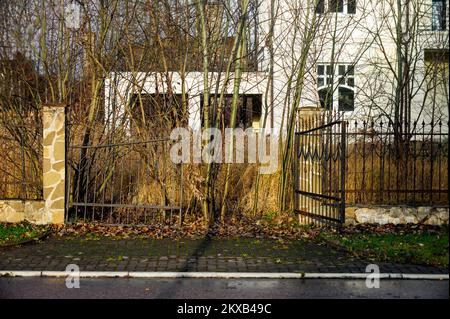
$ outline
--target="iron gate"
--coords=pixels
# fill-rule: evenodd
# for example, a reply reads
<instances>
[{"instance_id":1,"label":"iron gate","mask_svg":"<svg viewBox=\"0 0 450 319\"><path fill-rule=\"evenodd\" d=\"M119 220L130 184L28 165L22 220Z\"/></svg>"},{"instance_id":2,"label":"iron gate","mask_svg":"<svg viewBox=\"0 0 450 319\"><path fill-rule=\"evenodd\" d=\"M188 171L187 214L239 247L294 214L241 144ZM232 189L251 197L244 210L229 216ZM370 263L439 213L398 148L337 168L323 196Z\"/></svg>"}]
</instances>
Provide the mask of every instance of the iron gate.
<instances>
[{"instance_id":1,"label":"iron gate","mask_svg":"<svg viewBox=\"0 0 450 319\"><path fill-rule=\"evenodd\" d=\"M345 222L345 176L346 154L346 121L335 121L312 128L312 121L302 127L306 130L295 132L294 147L293 174L294 184L294 211L299 214L302 223L339 227Z\"/></svg>"},{"instance_id":2,"label":"iron gate","mask_svg":"<svg viewBox=\"0 0 450 319\"><path fill-rule=\"evenodd\" d=\"M67 192L66 222L87 221L108 224L128 224L139 225L169 219L177 215L180 224L182 219L183 178L182 165L173 163L170 159L169 153L171 140L166 138L144 141L137 141L100 145L74 145L67 148L68 171L66 188Z\"/></svg>"}]
</instances>

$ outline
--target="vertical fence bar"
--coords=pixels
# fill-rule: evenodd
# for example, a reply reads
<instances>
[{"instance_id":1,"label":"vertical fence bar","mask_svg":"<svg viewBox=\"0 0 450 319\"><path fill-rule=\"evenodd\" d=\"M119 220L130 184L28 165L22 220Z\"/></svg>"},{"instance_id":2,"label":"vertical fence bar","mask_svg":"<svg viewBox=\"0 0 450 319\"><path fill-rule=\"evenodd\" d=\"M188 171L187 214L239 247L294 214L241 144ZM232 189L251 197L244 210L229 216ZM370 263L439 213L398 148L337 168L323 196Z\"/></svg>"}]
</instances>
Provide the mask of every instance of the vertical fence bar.
<instances>
[{"instance_id":1,"label":"vertical fence bar","mask_svg":"<svg viewBox=\"0 0 450 319\"><path fill-rule=\"evenodd\" d=\"M374 178L374 149L375 145L374 143L375 129L375 125L373 121L372 120L370 129L371 143L370 148L371 168L371 180L370 185L370 202L374 203L374 183L375 185Z\"/></svg>"},{"instance_id":2,"label":"vertical fence bar","mask_svg":"<svg viewBox=\"0 0 450 319\"><path fill-rule=\"evenodd\" d=\"M26 182L25 163L25 152L24 137L22 136L20 137L21 145L21 174L22 178L21 183L21 198L23 199L27 198L26 189Z\"/></svg>"},{"instance_id":3,"label":"vertical fence bar","mask_svg":"<svg viewBox=\"0 0 450 319\"><path fill-rule=\"evenodd\" d=\"M384 178L385 160L384 155L385 157L385 148L384 137L382 136L386 136L384 131L383 130L383 123L381 120L380 125L380 132L381 130L380 137L381 144L380 147L380 152L379 159L380 163L379 174L379 191L380 201L383 202L384 198Z\"/></svg>"},{"instance_id":4,"label":"vertical fence bar","mask_svg":"<svg viewBox=\"0 0 450 319\"><path fill-rule=\"evenodd\" d=\"M180 163L180 186L179 190L180 194L179 205L179 227L181 227L183 222L183 184L184 180L183 171L183 163Z\"/></svg>"},{"instance_id":5,"label":"vertical fence bar","mask_svg":"<svg viewBox=\"0 0 450 319\"><path fill-rule=\"evenodd\" d=\"M442 151L442 122L440 119L439 124L439 133L438 152L438 202L442 201L441 200L441 159L442 159L441 155Z\"/></svg>"},{"instance_id":6,"label":"vertical fence bar","mask_svg":"<svg viewBox=\"0 0 450 319\"><path fill-rule=\"evenodd\" d=\"M357 181L358 171L357 160L358 144L357 135L356 135L358 123L355 120L354 125L354 137L353 141L354 145L353 149L354 163L353 167L354 173L354 191L353 200L355 203L359 200L356 199L359 198L358 186Z\"/></svg>"},{"instance_id":7,"label":"vertical fence bar","mask_svg":"<svg viewBox=\"0 0 450 319\"><path fill-rule=\"evenodd\" d=\"M421 143L422 149L421 147L422 154L421 159L422 157L422 169L421 173L422 179L421 185L422 189L425 189L425 162L426 152L425 133L425 123L423 120L422 125L422 138ZM421 192L422 194L422 202L426 201L425 200L425 192Z\"/></svg>"},{"instance_id":8,"label":"vertical fence bar","mask_svg":"<svg viewBox=\"0 0 450 319\"><path fill-rule=\"evenodd\" d=\"M405 186L405 192L403 198L403 202L408 202L409 195L408 188L409 182L408 184L408 179L409 175L408 174L409 156L410 142L410 138L409 133L405 141L404 140L403 146L405 158L404 165L405 171L403 175L403 182ZM405 127L410 127L407 121Z\"/></svg>"},{"instance_id":9,"label":"vertical fence bar","mask_svg":"<svg viewBox=\"0 0 450 319\"><path fill-rule=\"evenodd\" d=\"M294 202L294 211L299 209L298 202L298 195L297 191L299 188L299 182L298 161L298 150L299 144L298 146L299 141L299 137L296 133L294 136L294 146L293 167L294 187L294 194L293 192Z\"/></svg>"},{"instance_id":10,"label":"vertical fence bar","mask_svg":"<svg viewBox=\"0 0 450 319\"><path fill-rule=\"evenodd\" d=\"M417 165L417 140L414 140L413 149L413 190L416 190L416 183ZM416 203L416 192L413 192L413 203ZM414 128L418 127L417 126L417 122L414 122Z\"/></svg>"},{"instance_id":11,"label":"vertical fence bar","mask_svg":"<svg viewBox=\"0 0 450 319\"><path fill-rule=\"evenodd\" d=\"M431 128L430 133L430 157L429 155L430 163L430 176L429 187L430 191L429 196L429 201L430 205L432 204L433 200L433 185L434 163L434 156L433 152L434 148L433 149L434 141L434 137L433 133L434 129L434 123L432 120L430 123Z\"/></svg>"},{"instance_id":12,"label":"vertical fence bar","mask_svg":"<svg viewBox=\"0 0 450 319\"><path fill-rule=\"evenodd\" d=\"M340 214L340 218L341 224L345 224L345 177L346 171L345 173L346 151L346 123L343 121L341 124L341 173L340 171L341 177L341 193Z\"/></svg>"}]
</instances>

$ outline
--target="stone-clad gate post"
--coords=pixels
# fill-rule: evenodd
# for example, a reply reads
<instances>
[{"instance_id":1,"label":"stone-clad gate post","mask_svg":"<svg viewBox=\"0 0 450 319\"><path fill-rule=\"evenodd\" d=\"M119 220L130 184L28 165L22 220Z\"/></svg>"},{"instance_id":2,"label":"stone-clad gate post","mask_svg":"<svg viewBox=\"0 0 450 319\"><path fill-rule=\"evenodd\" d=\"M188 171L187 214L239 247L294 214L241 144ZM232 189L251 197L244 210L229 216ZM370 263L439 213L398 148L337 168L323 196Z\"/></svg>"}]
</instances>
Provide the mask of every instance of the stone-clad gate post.
<instances>
[{"instance_id":1,"label":"stone-clad gate post","mask_svg":"<svg viewBox=\"0 0 450 319\"><path fill-rule=\"evenodd\" d=\"M66 154L65 143L65 104L45 104L43 107L43 196L45 203L45 218L47 223L61 224L64 223L65 209L65 158Z\"/></svg>"}]
</instances>

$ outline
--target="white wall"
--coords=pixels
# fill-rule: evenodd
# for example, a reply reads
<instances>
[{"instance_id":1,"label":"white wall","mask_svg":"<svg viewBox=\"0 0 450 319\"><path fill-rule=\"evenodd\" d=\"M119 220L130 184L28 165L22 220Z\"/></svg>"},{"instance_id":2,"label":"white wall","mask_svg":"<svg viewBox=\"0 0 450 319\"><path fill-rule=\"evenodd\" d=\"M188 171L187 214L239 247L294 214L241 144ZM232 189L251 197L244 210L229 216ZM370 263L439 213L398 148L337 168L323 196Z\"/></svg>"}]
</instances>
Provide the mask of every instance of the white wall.
<instances>
[{"instance_id":1,"label":"white wall","mask_svg":"<svg viewBox=\"0 0 450 319\"><path fill-rule=\"evenodd\" d=\"M181 95L183 82L179 73L175 72L169 73L170 81L165 74L157 73L133 72L120 72L118 73L111 73L105 84L106 88L105 93L106 122L112 123L114 118L122 118L131 95L138 93L144 94L161 93L167 92L167 85L171 84L172 93ZM203 92L203 73L199 72L188 72L184 80L185 90L188 97L189 126L194 129L200 129L200 103ZM266 83L265 73L251 72L252 73L243 72L240 85L240 94L261 94L264 102ZM210 93L214 94L218 80L219 82L219 95L224 84L223 75L219 81L217 72L211 72L209 75L209 81ZM229 82L226 88L226 94L233 94L234 77L232 73Z\"/></svg>"}]
</instances>

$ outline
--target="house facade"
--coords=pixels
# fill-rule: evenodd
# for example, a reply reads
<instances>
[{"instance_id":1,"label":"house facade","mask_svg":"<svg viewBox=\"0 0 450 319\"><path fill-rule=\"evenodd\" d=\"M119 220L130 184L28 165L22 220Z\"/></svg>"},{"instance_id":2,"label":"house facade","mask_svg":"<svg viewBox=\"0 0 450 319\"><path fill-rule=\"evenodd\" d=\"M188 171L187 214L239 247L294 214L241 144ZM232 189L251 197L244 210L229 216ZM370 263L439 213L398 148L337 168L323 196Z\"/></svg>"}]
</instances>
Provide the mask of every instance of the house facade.
<instances>
[{"instance_id":1,"label":"house facade","mask_svg":"<svg viewBox=\"0 0 450 319\"><path fill-rule=\"evenodd\" d=\"M287 115L294 103L296 88L301 87L298 106L336 112L340 118L371 121L382 118L386 121L406 123L414 130L414 123L424 122L429 123L447 122L449 111L448 81L449 73L449 17L449 3L445 0L403 0L399 2L392 0L383 1L369 0L256 0L257 16L253 27L257 36L253 39L256 64L243 71L239 89L241 100L239 106L242 110L238 113L237 126L248 128L272 127L283 133ZM199 69L182 74L175 69L168 72L139 71L141 70L112 72L105 82L105 107L106 121L113 123L115 119L125 112L134 94L186 94L188 123L193 129L201 129L204 86L203 72ZM234 71L230 75L230 81L224 86L224 70L208 73L209 93L214 96L221 92L222 87L227 96L233 95ZM304 55L305 65L299 65Z\"/></svg>"}]
</instances>

